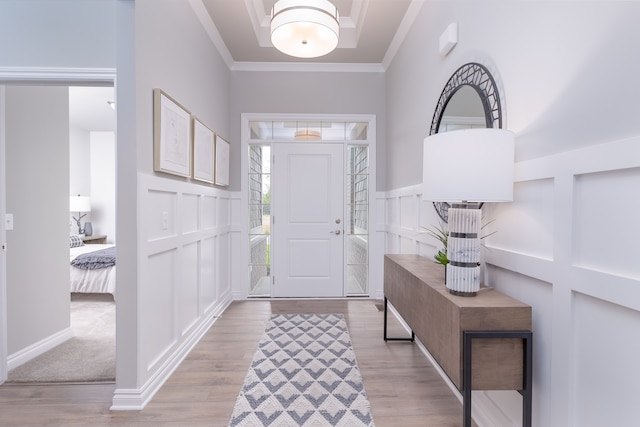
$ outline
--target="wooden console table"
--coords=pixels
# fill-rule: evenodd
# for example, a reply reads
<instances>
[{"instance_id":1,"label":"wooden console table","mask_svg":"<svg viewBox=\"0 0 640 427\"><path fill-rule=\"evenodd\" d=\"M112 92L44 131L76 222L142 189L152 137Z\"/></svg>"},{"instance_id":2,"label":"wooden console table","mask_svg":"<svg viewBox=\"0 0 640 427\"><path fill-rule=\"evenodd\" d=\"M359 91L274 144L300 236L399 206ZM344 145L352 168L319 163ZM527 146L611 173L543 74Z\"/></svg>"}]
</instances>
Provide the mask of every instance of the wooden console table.
<instances>
[{"instance_id":1,"label":"wooden console table","mask_svg":"<svg viewBox=\"0 0 640 427\"><path fill-rule=\"evenodd\" d=\"M387 254L384 260L384 341L411 340L418 337L463 396L464 427L471 427L471 390L518 390L523 398L523 427L531 427L532 397L532 314L530 306L492 289L481 290L476 297L464 297L451 295L444 284L444 267L420 255ZM387 305L389 301L412 330L410 338L387 338Z\"/></svg>"}]
</instances>

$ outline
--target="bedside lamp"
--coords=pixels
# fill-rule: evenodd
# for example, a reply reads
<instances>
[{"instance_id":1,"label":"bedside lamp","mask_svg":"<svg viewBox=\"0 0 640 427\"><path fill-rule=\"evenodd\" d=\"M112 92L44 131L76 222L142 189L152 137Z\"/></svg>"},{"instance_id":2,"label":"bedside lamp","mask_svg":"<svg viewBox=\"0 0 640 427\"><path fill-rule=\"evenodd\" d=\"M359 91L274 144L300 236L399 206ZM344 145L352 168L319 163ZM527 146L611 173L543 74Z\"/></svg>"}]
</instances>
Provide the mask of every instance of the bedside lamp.
<instances>
[{"instance_id":1,"label":"bedside lamp","mask_svg":"<svg viewBox=\"0 0 640 427\"><path fill-rule=\"evenodd\" d=\"M448 213L448 227L449 233L447 251L449 262L446 267L446 285L451 294L463 296L475 296L480 287L480 253L481 203L486 202L496 202L511 201L513 197L514 141L514 134L508 130L491 128L475 128L434 134L424 139L423 186L423 198L431 201L452 203Z\"/></svg>"},{"instance_id":2,"label":"bedside lamp","mask_svg":"<svg viewBox=\"0 0 640 427\"><path fill-rule=\"evenodd\" d=\"M78 227L78 234L83 234L84 231L81 225L81 219L87 215L86 213L91 211L90 197L77 195L78 196L70 196L70 212L78 212L78 218L74 217L72 218L75 220ZM84 212L84 214L80 214Z\"/></svg>"}]
</instances>

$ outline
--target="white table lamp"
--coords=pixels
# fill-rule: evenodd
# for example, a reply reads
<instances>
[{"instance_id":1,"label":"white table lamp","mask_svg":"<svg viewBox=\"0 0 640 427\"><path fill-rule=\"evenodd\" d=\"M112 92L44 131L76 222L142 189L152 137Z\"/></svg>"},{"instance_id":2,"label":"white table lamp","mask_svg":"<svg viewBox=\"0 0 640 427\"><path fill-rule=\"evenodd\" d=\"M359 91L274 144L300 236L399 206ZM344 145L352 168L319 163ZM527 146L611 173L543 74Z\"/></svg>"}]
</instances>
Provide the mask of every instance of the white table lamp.
<instances>
[{"instance_id":1,"label":"white table lamp","mask_svg":"<svg viewBox=\"0 0 640 427\"><path fill-rule=\"evenodd\" d=\"M69 208L70 212L78 212L78 219L74 215L73 219L75 220L78 227L78 234L83 234L84 231L81 225L81 219L87 215L86 213L91 211L90 197L77 195L78 196L70 196L70 206Z\"/></svg>"},{"instance_id":2,"label":"white table lamp","mask_svg":"<svg viewBox=\"0 0 640 427\"><path fill-rule=\"evenodd\" d=\"M514 145L514 134L509 130L490 128L475 128L435 134L424 139L423 188L423 198L436 202L450 202L451 206L448 211L448 236L446 286L452 294L464 296L474 296L480 287L480 253L481 203L511 201L513 197Z\"/></svg>"}]
</instances>

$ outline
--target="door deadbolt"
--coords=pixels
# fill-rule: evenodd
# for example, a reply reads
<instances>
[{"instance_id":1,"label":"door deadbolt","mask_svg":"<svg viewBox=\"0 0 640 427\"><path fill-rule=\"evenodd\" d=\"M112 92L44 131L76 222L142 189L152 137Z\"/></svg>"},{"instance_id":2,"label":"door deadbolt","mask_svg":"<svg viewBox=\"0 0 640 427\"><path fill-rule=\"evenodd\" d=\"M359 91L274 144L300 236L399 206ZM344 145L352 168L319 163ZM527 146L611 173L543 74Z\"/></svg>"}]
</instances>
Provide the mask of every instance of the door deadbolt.
<instances>
[{"instance_id":1,"label":"door deadbolt","mask_svg":"<svg viewBox=\"0 0 640 427\"><path fill-rule=\"evenodd\" d=\"M340 224L341 222L341 220L340 219L336 219L335 222L336 224Z\"/></svg>"}]
</instances>

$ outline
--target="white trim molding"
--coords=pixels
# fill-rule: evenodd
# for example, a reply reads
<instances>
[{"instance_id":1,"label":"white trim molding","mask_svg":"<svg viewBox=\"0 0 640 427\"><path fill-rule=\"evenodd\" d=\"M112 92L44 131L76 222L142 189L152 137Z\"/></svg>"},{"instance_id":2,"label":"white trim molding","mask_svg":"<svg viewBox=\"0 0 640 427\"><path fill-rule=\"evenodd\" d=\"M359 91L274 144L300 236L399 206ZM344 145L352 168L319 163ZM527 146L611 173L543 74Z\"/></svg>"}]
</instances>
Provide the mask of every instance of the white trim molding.
<instances>
[{"instance_id":1,"label":"white trim molding","mask_svg":"<svg viewBox=\"0 0 640 427\"><path fill-rule=\"evenodd\" d=\"M116 70L112 68L66 68L44 67L0 67L0 82L14 82L37 83L56 84L67 83L75 85L79 85L85 83L90 83L94 85L101 83L108 86L113 86L116 76Z\"/></svg>"}]
</instances>

